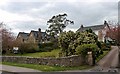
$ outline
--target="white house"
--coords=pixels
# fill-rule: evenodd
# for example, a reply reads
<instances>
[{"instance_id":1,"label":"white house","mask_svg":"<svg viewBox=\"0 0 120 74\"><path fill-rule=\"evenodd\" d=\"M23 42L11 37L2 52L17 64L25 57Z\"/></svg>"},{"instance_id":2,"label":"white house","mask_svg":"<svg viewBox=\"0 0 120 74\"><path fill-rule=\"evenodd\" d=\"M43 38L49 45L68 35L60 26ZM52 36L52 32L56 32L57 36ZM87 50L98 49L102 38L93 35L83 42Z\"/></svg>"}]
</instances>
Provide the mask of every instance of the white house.
<instances>
[{"instance_id":1,"label":"white house","mask_svg":"<svg viewBox=\"0 0 120 74\"><path fill-rule=\"evenodd\" d=\"M88 29L92 29L93 31L93 33L94 31L97 36L98 34L98 39L99 41L103 41L104 43L105 40L106 32L109 28L109 26L107 22L105 21L104 20L104 24L100 25L97 25L85 27L82 25L81 26L77 31L84 31Z\"/></svg>"}]
</instances>

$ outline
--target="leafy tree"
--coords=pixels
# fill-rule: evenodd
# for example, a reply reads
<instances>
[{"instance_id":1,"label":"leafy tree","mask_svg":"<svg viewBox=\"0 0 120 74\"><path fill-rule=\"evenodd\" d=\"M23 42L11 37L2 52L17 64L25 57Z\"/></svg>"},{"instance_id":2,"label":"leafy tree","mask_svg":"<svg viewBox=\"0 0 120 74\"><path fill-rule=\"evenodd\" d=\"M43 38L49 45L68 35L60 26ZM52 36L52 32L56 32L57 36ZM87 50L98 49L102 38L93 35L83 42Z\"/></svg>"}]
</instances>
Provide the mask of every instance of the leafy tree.
<instances>
[{"instance_id":1,"label":"leafy tree","mask_svg":"<svg viewBox=\"0 0 120 74\"><path fill-rule=\"evenodd\" d=\"M66 26L70 24L74 24L74 22L70 20L67 19L67 14L63 13L65 14L61 14L53 16L52 18L47 21L47 25L49 25L48 29L45 31L48 33L52 36L54 37L63 32L63 31L66 27Z\"/></svg>"}]
</instances>

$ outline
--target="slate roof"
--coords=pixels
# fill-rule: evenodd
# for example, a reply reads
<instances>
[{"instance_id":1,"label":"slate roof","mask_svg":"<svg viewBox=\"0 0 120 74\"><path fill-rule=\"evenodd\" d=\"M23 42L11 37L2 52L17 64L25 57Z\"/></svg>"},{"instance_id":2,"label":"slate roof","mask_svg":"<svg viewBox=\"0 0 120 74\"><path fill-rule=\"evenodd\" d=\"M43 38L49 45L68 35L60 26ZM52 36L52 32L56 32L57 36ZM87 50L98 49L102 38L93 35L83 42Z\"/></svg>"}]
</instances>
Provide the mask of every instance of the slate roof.
<instances>
[{"instance_id":1,"label":"slate roof","mask_svg":"<svg viewBox=\"0 0 120 74\"><path fill-rule=\"evenodd\" d=\"M105 26L106 25L94 25L94 26L82 27L81 29L81 27L76 31L84 31L88 29L97 30L103 29Z\"/></svg>"},{"instance_id":2,"label":"slate roof","mask_svg":"<svg viewBox=\"0 0 120 74\"><path fill-rule=\"evenodd\" d=\"M27 39L29 35L29 33L21 32L19 32L18 37L20 34L20 36L24 38L22 39Z\"/></svg>"},{"instance_id":3,"label":"slate roof","mask_svg":"<svg viewBox=\"0 0 120 74\"><path fill-rule=\"evenodd\" d=\"M36 40L38 37L38 31L33 31L33 30L29 33L33 33L33 34Z\"/></svg>"}]
</instances>

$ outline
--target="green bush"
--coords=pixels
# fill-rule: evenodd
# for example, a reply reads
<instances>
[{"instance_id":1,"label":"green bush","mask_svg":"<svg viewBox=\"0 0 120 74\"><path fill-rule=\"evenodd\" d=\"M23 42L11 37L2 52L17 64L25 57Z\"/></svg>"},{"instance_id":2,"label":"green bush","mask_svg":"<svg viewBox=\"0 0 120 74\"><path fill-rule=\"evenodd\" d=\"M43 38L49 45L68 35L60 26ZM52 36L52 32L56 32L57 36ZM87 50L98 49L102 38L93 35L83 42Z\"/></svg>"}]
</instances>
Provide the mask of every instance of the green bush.
<instances>
[{"instance_id":1,"label":"green bush","mask_svg":"<svg viewBox=\"0 0 120 74\"><path fill-rule=\"evenodd\" d=\"M53 50L53 48L51 47L43 47L45 48L40 48L40 51L43 52L47 52Z\"/></svg>"},{"instance_id":2,"label":"green bush","mask_svg":"<svg viewBox=\"0 0 120 74\"><path fill-rule=\"evenodd\" d=\"M53 43L51 42L47 43L41 43L39 44L39 48L50 47L54 46L53 45Z\"/></svg>"},{"instance_id":3,"label":"green bush","mask_svg":"<svg viewBox=\"0 0 120 74\"><path fill-rule=\"evenodd\" d=\"M39 48L37 44L33 43L24 43L20 45L19 49L20 53L33 53L39 51Z\"/></svg>"},{"instance_id":4,"label":"green bush","mask_svg":"<svg viewBox=\"0 0 120 74\"><path fill-rule=\"evenodd\" d=\"M103 51L110 50L111 46L111 45L106 43L102 43L101 46L101 48Z\"/></svg>"},{"instance_id":5,"label":"green bush","mask_svg":"<svg viewBox=\"0 0 120 74\"><path fill-rule=\"evenodd\" d=\"M47 43L41 43L39 44L39 48L41 52L45 52L50 51L54 49L54 44L51 42Z\"/></svg>"},{"instance_id":6,"label":"green bush","mask_svg":"<svg viewBox=\"0 0 120 74\"><path fill-rule=\"evenodd\" d=\"M101 49L101 42L97 41L96 43L99 48Z\"/></svg>"},{"instance_id":7,"label":"green bush","mask_svg":"<svg viewBox=\"0 0 120 74\"><path fill-rule=\"evenodd\" d=\"M99 50L97 45L95 44L82 44L84 45L79 45L76 49L76 54L78 55L82 54L80 55L86 56L87 54L87 52L92 51L95 56L97 56L98 53L97 53Z\"/></svg>"}]
</instances>

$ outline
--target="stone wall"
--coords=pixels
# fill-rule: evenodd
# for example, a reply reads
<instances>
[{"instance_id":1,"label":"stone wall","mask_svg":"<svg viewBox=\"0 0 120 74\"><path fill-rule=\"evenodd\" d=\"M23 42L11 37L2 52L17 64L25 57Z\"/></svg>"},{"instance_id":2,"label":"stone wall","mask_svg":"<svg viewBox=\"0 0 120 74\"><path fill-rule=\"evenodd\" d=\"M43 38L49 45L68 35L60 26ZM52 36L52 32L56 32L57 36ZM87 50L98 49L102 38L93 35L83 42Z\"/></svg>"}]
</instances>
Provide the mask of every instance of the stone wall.
<instances>
[{"instance_id":1,"label":"stone wall","mask_svg":"<svg viewBox=\"0 0 120 74\"><path fill-rule=\"evenodd\" d=\"M66 57L52 58L35 58L31 57L17 56L2 56L2 61L5 62L14 62L19 63L34 64L46 65L55 66L79 66L85 64L85 58L83 58L80 56L75 55L73 56Z\"/></svg>"}]
</instances>

